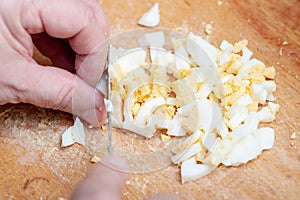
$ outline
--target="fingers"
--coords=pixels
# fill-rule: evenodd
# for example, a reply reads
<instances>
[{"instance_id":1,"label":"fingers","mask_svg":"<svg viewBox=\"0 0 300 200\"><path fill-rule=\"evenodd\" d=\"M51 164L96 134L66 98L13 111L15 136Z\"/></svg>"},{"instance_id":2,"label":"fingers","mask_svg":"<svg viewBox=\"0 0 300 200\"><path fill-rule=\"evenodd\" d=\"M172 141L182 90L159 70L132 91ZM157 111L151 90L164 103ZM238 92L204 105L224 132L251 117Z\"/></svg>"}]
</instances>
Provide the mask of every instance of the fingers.
<instances>
[{"instance_id":1,"label":"fingers","mask_svg":"<svg viewBox=\"0 0 300 200\"><path fill-rule=\"evenodd\" d=\"M75 64L78 76L92 86L95 86L99 79L102 73L107 51L108 27L107 19L103 11L96 0L88 0L84 1L80 0L52 0L51 4L46 0L39 1L35 1L32 6L22 6L28 10L23 12L22 21L23 26L31 34L39 33L45 31L52 37L68 39L72 48L77 53Z\"/></svg>"},{"instance_id":2,"label":"fingers","mask_svg":"<svg viewBox=\"0 0 300 200\"><path fill-rule=\"evenodd\" d=\"M15 98L14 103L20 102L29 103L43 107L62 110L77 115L95 126L104 123L106 120L106 111L102 95L97 91L75 75L65 70L53 67L43 67L36 64L23 61L16 61L10 68L8 65L6 72L6 76L10 77L8 85L9 89L14 91Z\"/></svg>"},{"instance_id":3,"label":"fingers","mask_svg":"<svg viewBox=\"0 0 300 200\"><path fill-rule=\"evenodd\" d=\"M50 36L45 32L38 34L33 34L32 37L33 42L37 48L38 48L41 53L51 59L52 63L56 66L62 68L71 72L71 73L75 73L75 54L67 42L62 39L60 39L54 38Z\"/></svg>"},{"instance_id":4,"label":"fingers","mask_svg":"<svg viewBox=\"0 0 300 200\"><path fill-rule=\"evenodd\" d=\"M78 186L75 190L73 194L71 199L74 200L119 200L120 198L121 191L123 187L128 176L127 172L128 170L128 166L126 162L118 157L105 157L101 162L97 164L87 173L86 177Z\"/></svg>"}]
</instances>

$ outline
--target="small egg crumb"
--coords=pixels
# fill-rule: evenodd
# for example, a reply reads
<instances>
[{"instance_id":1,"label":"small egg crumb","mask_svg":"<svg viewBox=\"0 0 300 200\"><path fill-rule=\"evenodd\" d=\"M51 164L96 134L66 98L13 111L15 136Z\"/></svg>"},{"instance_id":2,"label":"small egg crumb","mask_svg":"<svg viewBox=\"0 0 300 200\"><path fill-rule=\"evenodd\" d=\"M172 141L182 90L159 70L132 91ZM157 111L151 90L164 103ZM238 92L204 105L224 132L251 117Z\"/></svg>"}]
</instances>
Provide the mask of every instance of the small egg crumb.
<instances>
[{"instance_id":1,"label":"small egg crumb","mask_svg":"<svg viewBox=\"0 0 300 200\"><path fill-rule=\"evenodd\" d=\"M281 44L286 45L289 43L286 41L285 41Z\"/></svg>"},{"instance_id":2,"label":"small egg crumb","mask_svg":"<svg viewBox=\"0 0 300 200\"><path fill-rule=\"evenodd\" d=\"M161 138L162 142L165 142L170 140L171 138L171 136L163 134L161 134Z\"/></svg>"},{"instance_id":3,"label":"small egg crumb","mask_svg":"<svg viewBox=\"0 0 300 200\"><path fill-rule=\"evenodd\" d=\"M294 140L296 138L296 134L298 133L295 132L293 133L292 134L290 137L291 140Z\"/></svg>"},{"instance_id":4,"label":"small egg crumb","mask_svg":"<svg viewBox=\"0 0 300 200\"><path fill-rule=\"evenodd\" d=\"M101 159L97 156L95 155L91 158L90 162L92 163L96 163L100 162Z\"/></svg>"},{"instance_id":5,"label":"small egg crumb","mask_svg":"<svg viewBox=\"0 0 300 200\"><path fill-rule=\"evenodd\" d=\"M275 78L276 72L274 67L273 66L271 67L265 68L263 72L263 74L266 78L273 79Z\"/></svg>"},{"instance_id":6,"label":"small egg crumb","mask_svg":"<svg viewBox=\"0 0 300 200\"><path fill-rule=\"evenodd\" d=\"M242 51L243 47L248 45L248 40L244 39L240 41L235 43L234 46L234 53L238 53L238 52Z\"/></svg>"},{"instance_id":7,"label":"small egg crumb","mask_svg":"<svg viewBox=\"0 0 300 200\"><path fill-rule=\"evenodd\" d=\"M297 145L293 142L292 142L289 144L293 147L295 147Z\"/></svg>"},{"instance_id":8,"label":"small egg crumb","mask_svg":"<svg viewBox=\"0 0 300 200\"><path fill-rule=\"evenodd\" d=\"M217 3L218 6L220 6L224 3L220 0L218 0Z\"/></svg>"},{"instance_id":9,"label":"small egg crumb","mask_svg":"<svg viewBox=\"0 0 300 200\"><path fill-rule=\"evenodd\" d=\"M279 55L282 56L283 54L283 48L281 47L279 51Z\"/></svg>"},{"instance_id":10,"label":"small egg crumb","mask_svg":"<svg viewBox=\"0 0 300 200\"><path fill-rule=\"evenodd\" d=\"M130 180L128 180L124 183L127 185L130 185L131 184Z\"/></svg>"},{"instance_id":11,"label":"small egg crumb","mask_svg":"<svg viewBox=\"0 0 300 200\"><path fill-rule=\"evenodd\" d=\"M212 28L213 30L212 25L213 24L206 24L205 29L206 34L210 35L212 32Z\"/></svg>"}]
</instances>

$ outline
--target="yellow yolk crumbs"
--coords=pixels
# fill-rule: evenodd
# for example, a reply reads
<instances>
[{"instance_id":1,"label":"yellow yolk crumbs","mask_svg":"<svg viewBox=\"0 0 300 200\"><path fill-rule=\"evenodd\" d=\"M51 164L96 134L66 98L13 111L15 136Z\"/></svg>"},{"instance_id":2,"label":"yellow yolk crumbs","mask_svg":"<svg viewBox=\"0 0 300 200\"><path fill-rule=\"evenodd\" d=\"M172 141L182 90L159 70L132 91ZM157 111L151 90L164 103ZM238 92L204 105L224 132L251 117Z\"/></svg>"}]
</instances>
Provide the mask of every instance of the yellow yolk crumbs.
<instances>
[{"instance_id":1,"label":"yellow yolk crumbs","mask_svg":"<svg viewBox=\"0 0 300 200\"><path fill-rule=\"evenodd\" d=\"M238 53L238 52L242 51L243 47L248 45L248 41L245 39L242 40L234 44L234 53Z\"/></svg>"},{"instance_id":2,"label":"yellow yolk crumbs","mask_svg":"<svg viewBox=\"0 0 300 200\"><path fill-rule=\"evenodd\" d=\"M275 79L276 71L274 67L265 67L264 65L260 64L253 66L245 71L250 77L246 80L250 82L247 84L237 75L241 67L244 67L237 61L241 60L242 56L241 57L240 53L245 45L247 47L248 41L244 39L244 40L238 42L234 44L234 53L229 54L229 61L222 65L218 67L218 71L221 77L223 78L230 75L234 75L229 81L225 82L222 86L223 91L219 92L221 96L217 98L222 98L221 109L226 112L230 109L232 105L236 104L238 99L243 96L250 93L250 87L253 83L257 84L261 84L263 82L267 79ZM259 109L258 105L260 104L256 101L255 101L248 105L248 110L249 112L253 111L257 112ZM218 54L221 55L222 51L218 49ZM229 116L225 116L226 119ZM213 100L214 98L209 97Z\"/></svg>"},{"instance_id":3,"label":"yellow yolk crumbs","mask_svg":"<svg viewBox=\"0 0 300 200\"><path fill-rule=\"evenodd\" d=\"M241 60L241 56L239 54L235 54L233 53L229 55L229 61L224 64L220 66L218 66L218 70L219 74L223 74L223 73L227 75L228 74L234 74L234 75L238 74L238 72L241 66L236 64L237 61ZM222 53L219 49L219 56Z\"/></svg>"},{"instance_id":4,"label":"yellow yolk crumbs","mask_svg":"<svg viewBox=\"0 0 300 200\"><path fill-rule=\"evenodd\" d=\"M274 67L273 66L271 67L265 68L263 72L263 74L266 78L273 79L275 78L276 72Z\"/></svg>"},{"instance_id":5,"label":"yellow yolk crumbs","mask_svg":"<svg viewBox=\"0 0 300 200\"><path fill-rule=\"evenodd\" d=\"M188 76L192 73L192 70L188 69L186 70L182 70L178 73L180 73L180 77L183 78L187 77Z\"/></svg>"},{"instance_id":6,"label":"yellow yolk crumbs","mask_svg":"<svg viewBox=\"0 0 300 200\"><path fill-rule=\"evenodd\" d=\"M168 98L170 93L169 89L160 85L154 84L147 84L149 85L142 86L137 90L135 92L133 96L132 103L132 107L131 111L134 118L137 115L141 108L147 101L149 99L160 97ZM177 109L176 106L172 105L166 105L166 109L165 111L167 115L171 116L171 118L173 118L175 114Z\"/></svg>"}]
</instances>

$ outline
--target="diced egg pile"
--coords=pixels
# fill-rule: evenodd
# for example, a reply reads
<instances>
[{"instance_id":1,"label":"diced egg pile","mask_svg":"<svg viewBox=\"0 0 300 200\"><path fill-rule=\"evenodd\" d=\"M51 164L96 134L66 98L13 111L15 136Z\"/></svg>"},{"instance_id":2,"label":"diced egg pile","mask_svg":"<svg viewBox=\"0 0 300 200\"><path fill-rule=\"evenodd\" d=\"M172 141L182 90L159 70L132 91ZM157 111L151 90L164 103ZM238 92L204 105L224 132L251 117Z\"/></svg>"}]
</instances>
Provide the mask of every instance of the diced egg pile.
<instances>
[{"instance_id":1,"label":"diced egg pile","mask_svg":"<svg viewBox=\"0 0 300 200\"><path fill-rule=\"evenodd\" d=\"M272 148L274 141L274 130L268 127L258 128L259 122L270 122L275 119L275 115L279 108L278 104L272 103L275 99L273 95L276 89L274 67L266 67L264 63L252 57L252 53L247 47L247 40L243 40L232 45L224 40L218 49L192 32L184 39L172 39L172 52L162 48L165 40L163 32L145 34L141 40L142 44L147 44L150 48L150 58L147 57L147 51L141 48L127 50L111 48L111 55L117 55L118 59L110 63L109 74L111 81L111 99L113 107L113 126L119 128L126 129L148 138L152 137L155 133L160 134L163 141L178 137L185 138L173 149L174 155L171 160L181 168L181 175L183 183L195 180L208 174L221 164L228 166L236 166L244 164L258 156L263 150Z\"/></svg>"}]
</instances>

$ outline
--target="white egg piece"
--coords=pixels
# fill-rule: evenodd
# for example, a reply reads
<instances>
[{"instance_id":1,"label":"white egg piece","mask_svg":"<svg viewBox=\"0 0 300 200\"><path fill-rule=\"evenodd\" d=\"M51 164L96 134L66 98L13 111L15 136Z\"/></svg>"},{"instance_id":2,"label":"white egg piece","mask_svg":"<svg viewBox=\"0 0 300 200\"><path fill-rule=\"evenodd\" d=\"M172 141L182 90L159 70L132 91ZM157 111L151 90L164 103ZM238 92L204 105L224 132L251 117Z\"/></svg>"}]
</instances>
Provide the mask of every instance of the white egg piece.
<instances>
[{"instance_id":1,"label":"white egg piece","mask_svg":"<svg viewBox=\"0 0 300 200\"><path fill-rule=\"evenodd\" d=\"M112 114L112 123L113 127L119 128L123 128L123 120L122 122L123 114L122 110L123 105L121 95L120 97L119 93L113 91L111 95L111 98L112 104L114 107Z\"/></svg>"},{"instance_id":2,"label":"white egg piece","mask_svg":"<svg viewBox=\"0 0 300 200\"><path fill-rule=\"evenodd\" d=\"M247 106L253 102L253 101L250 95L248 94L245 95L239 98L237 104L240 106Z\"/></svg>"},{"instance_id":3,"label":"white egg piece","mask_svg":"<svg viewBox=\"0 0 300 200\"><path fill-rule=\"evenodd\" d=\"M276 91L276 85L274 81L264 81L262 84L262 85L268 92L268 94L270 94Z\"/></svg>"},{"instance_id":4,"label":"white egg piece","mask_svg":"<svg viewBox=\"0 0 300 200\"><path fill-rule=\"evenodd\" d=\"M232 113L228 116L231 116L230 120L227 123L228 127L232 130L236 129L247 117L248 115L248 107L246 106L231 106L233 107L228 111ZM231 110L234 109L234 111Z\"/></svg>"},{"instance_id":5,"label":"white egg piece","mask_svg":"<svg viewBox=\"0 0 300 200\"><path fill-rule=\"evenodd\" d=\"M200 143L196 143L194 144L188 148L177 154L170 159L172 160L174 164L178 164L190 158L196 154L202 151L202 149Z\"/></svg>"},{"instance_id":6,"label":"white egg piece","mask_svg":"<svg viewBox=\"0 0 300 200\"><path fill-rule=\"evenodd\" d=\"M108 112L112 112L113 110L113 105L111 101L105 98L104 99L104 103L106 107L106 111Z\"/></svg>"},{"instance_id":7,"label":"white egg piece","mask_svg":"<svg viewBox=\"0 0 300 200\"><path fill-rule=\"evenodd\" d=\"M261 153L262 149L260 145L254 136L250 135L248 135L248 136L237 143L233 149L228 155L226 159L222 163L226 166L237 166L242 164L246 164L249 161L255 158Z\"/></svg>"},{"instance_id":8,"label":"white egg piece","mask_svg":"<svg viewBox=\"0 0 300 200\"><path fill-rule=\"evenodd\" d=\"M181 152L185 149L186 149L192 145L199 139L202 134L199 130L196 130L195 132L186 138L185 138L176 145L172 150L173 153L177 154Z\"/></svg>"},{"instance_id":9,"label":"white egg piece","mask_svg":"<svg viewBox=\"0 0 300 200\"><path fill-rule=\"evenodd\" d=\"M207 156L203 162L203 163L213 165L217 167L220 164L225 160L229 153L233 150L234 146L234 144L231 140L227 139L225 139L220 141L219 141L216 146L214 150Z\"/></svg>"},{"instance_id":10,"label":"white egg piece","mask_svg":"<svg viewBox=\"0 0 300 200\"><path fill-rule=\"evenodd\" d=\"M193 157L183 162L181 168L181 175L182 183L184 183L196 180L202 177L207 175L212 172L215 168L216 167L211 165L205 164L197 164L195 158Z\"/></svg>"},{"instance_id":11,"label":"white egg piece","mask_svg":"<svg viewBox=\"0 0 300 200\"><path fill-rule=\"evenodd\" d=\"M73 126L69 127L62 135L62 142L61 147L65 147L73 145L75 142L75 137L74 137L72 132Z\"/></svg>"},{"instance_id":12,"label":"white egg piece","mask_svg":"<svg viewBox=\"0 0 300 200\"><path fill-rule=\"evenodd\" d=\"M159 48L163 48L163 47L165 43L165 38L163 30L158 32L154 32L145 34L139 41L140 46L145 47L150 46L148 47Z\"/></svg>"},{"instance_id":13,"label":"white egg piece","mask_svg":"<svg viewBox=\"0 0 300 200\"><path fill-rule=\"evenodd\" d=\"M187 132L182 126L182 117L181 115L177 113L174 117L174 118L170 120L166 120L157 122L157 127L163 129L167 129L167 134L171 136L185 136Z\"/></svg>"},{"instance_id":14,"label":"white egg piece","mask_svg":"<svg viewBox=\"0 0 300 200\"><path fill-rule=\"evenodd\" d=\"M244 123L231 132L228 137L234 142L236 143L253 133L257 128L259 123L259 120L256 113L250 113Z\"/></svg>"},{"instance_id":15,"label":"white egg piece","mask_svg":"<svg viewBox=\"0 0 300 200\"><path fill-rule=\"evenodd\" d=\"M219 124L223 122L222 118L222 114L220 109L218 105L211 101L206 99L202 99L197 101L198 108L199 114L199 125L206 133L209 132L213 131Z\"/></svg>"},{"instance_id":16,"label":"white egg piece","mask_svg":"<svg viewBox=\"0 0 300 200\"><path fill-rule=\"evenodd\" d=\"M184 59L189 61L190 60L189 57L188 52L187 52L185 47L182 45L179 46L179 47L175 49L175 55L176 55L183 58Z\"/></svg>"},{"instance_id":17,"label":"white egg piece","mask_svg":"<svg viewBox=\"0 0 300 200\"><path fill-rule=\"evenodd\" d=\"M158 25L160 21L159 6L159 5L157 2L150 10L143 14L141 18L139 19L138 24L141 25L148 27L154 27Z\"/></svg>"},{"instance_id":18,"label":"white egg piece","mask_svg":"<svg viewBox=\"0 0 300 200\"><path fill-rule=\"evenodd\" d=\"M271 113L270 109L267 107L265 107L259 111L258 114L258 118L260 122L271 122L275 119L275 115Z\"/></svg>"},{"instance_id":19,"label":"white egg piece","mask_svg":"<svg viewBox=\"0 0 300 200\"><path fill-rule=\"evenodd\" d=\"M117 59L118 59L119 56L127 50L121 47L117 48L116 48L112 46L110 46L109 51L109 61L112 62L113 62Z\"/></svg>"},{"instance_id":20,"label":"white egg piece","mask_svg":"<svg viewBox=\"0 0 300 200\"><path fill-rule=\"evenodd\" d=\"M268 127L264 127L257 130L253 135L259 143L260 145L263 150L270 149L273 147L274 143L275 136L274 131L274 129Z\"/></svg>"},{"instance_id":21,"label":"white egg piece","mask_svg":"<svg viewBox=\"0 0 300 200\"><path fill-rule=\"evenodd\" d=\"M265 104L267 98L268 92L266 88L261 84L252 84L251 87L251 95L253 99L253 100L257 101L262 104Z\"/></svg>"},{"instance_id":22,"label":"white egg piece","mask_svg":"<svg viewBox=\"0 0 300 200\"><path fill-rule=\"evenodd\" d=\"M242 80L246 80L250 78L250 76L244 69L240 69L238 72L237 76L241 78Z\"/></svg>"},{"instance_id":23,"label":"white egg piece","mask_svg":"<svg viewBox=\"0 0 300 200\"><path fill-rule=\"evenodd\" d=\"M76 117L75 121L73 126L70 127L63 133L62 138L62 147L66 147L71 145L75 143L75 142L80 144L84 146L85 144L85 133L84 128L82 123L78 117Z\"/></svg>"},{"instance_id":24,"label":"white egg piece","mask_svg":"<svg viewBox=\"0 0 300 200\"><path fill-rule=\"evenodd\" d=\"M253 59L252 59L245 63L245 64L242 68L243 70L247 70L252 68L253 67L257 65L262 65L265 69L265 64L264 63L260 61L255 58Z\"/></svg>"},{"instance_id":25,"label":"white egg piece","mask_svg":"<svg viewBox=\"0 0 300 200\"><path fill-rule=\"evenodd\" d=\"M85 143L85 133L84 128L82 123L78 117L76 117L75 122L73 126L73 127L72 131L75 138L75 142L76 142L83 145L84 147Z\"/></svg>"},{"instance_id":26,"label":"white egg piece","mask_svg":"<svg viewBox=\"0 0 300 200\"><path fill-rule=\"evenodd\" d=\"M100 79L100 80L96 87L103 95L106 99L107 97L107 87L108 89L107 81L108 83L107 76L107 72L104 72L104 73Z\"/></svg>"},{"instance_id":27,"label":"white egg piece","mask_svg":"<svg viewBox=\"0 0 300 200\"><path fill-rule=\"evenodd\" d=\"M253 53L253 52L249 50L245 45L242 50L242 56L241 61L242 63L246 63L249 62L250 59Z\"/></svg>"},{"instance_id":28,"label":"white egg piece","mask_svg":"<svg viewBox=\"0 0 300 200\"><path fill-rule=\"evenodd\" d=\"M219 65L223 65L230 61L230 55L233 51L233 46L228 46L220 56L219 59Z\"/></svg>"},{"instance_id":29,"label":"white egg piece","mask_svg":"<svg viewBox=\"0 0 300 200\"><path fill-rule=\"evenodd\" d=\"M190 67L190 63L188 62L186 58L178 56L176 56L175 59L175 63L177 71L181 72L179 71L183 70L187 70L191 69Z\"/></svg>"},{"instance_id":30,"label":"white egg piece","mask_svg":"<svg viewBox=\"0 0 300 200\"><path fill-rule=\"evenodd\" d=\"M216 127L215 127L219 134L222 138L223 139L227 138L229 134L228 128L223 120L222 120L216 124Z\"/></svg>"},{"instance_id":31,"label":"white egg piece","mask_svg":"<svg viewBox=\"0 0 300 200\"><path fill-rule=\"evenodd\" d=\"M218 136L214 133L210 131L210 132L205 133L201 140L203 145L207 150L211 152L214 149L218 142L217 137Z\"/></svg>"},{"instance_id":32,"label":"white egg piece","mask_svg":"<svg viewBox=\"0 0 300 200\"><path fill-rule=\"evenodd\" d=\"M125 75L130 72L140 67L140 65L145 63L146 56L146 52L144 49L140 48L136 48L125 52L118 58L114 64L115 65L119 65L120 67L121 72Z\"/></svg>"},{"instance_id":33,"label":"white egg piece","mask_svg":"<svg viewBox=\"0 0 300 200\"><path fill-rule=\"evenodd\" d=\"M187 50L192 57L195 62L201 67L216 67L217 56L217 52L216 48L203 39L199 36L194 35L193 33L189 33L189 34L186 41L186 46Z\"/></svg>"},{"instance_id":34,"label":"white egg piece","mask_svg":"<svg viewBox=\"0 0 300 200\"><path fill-rule=\"evenodd\" d=\"M270 108L271 113L275 115L279 110L279 106L280 108L279 104L274 104L276 103L269 102L268 105L269 110Z\"/></svg>"},{"instance_id":35,"label":"white egg piece","mask_svg":"<svg viewBox=\"0 0 300 200\"><path fill-rule=\"evenodd\" d=\"M220 46L220 48L222 51L226 51L228 49L232 49L233 52L233 45L228 42L229 41L223 40Z\"/></svg>"}]
</instances>

